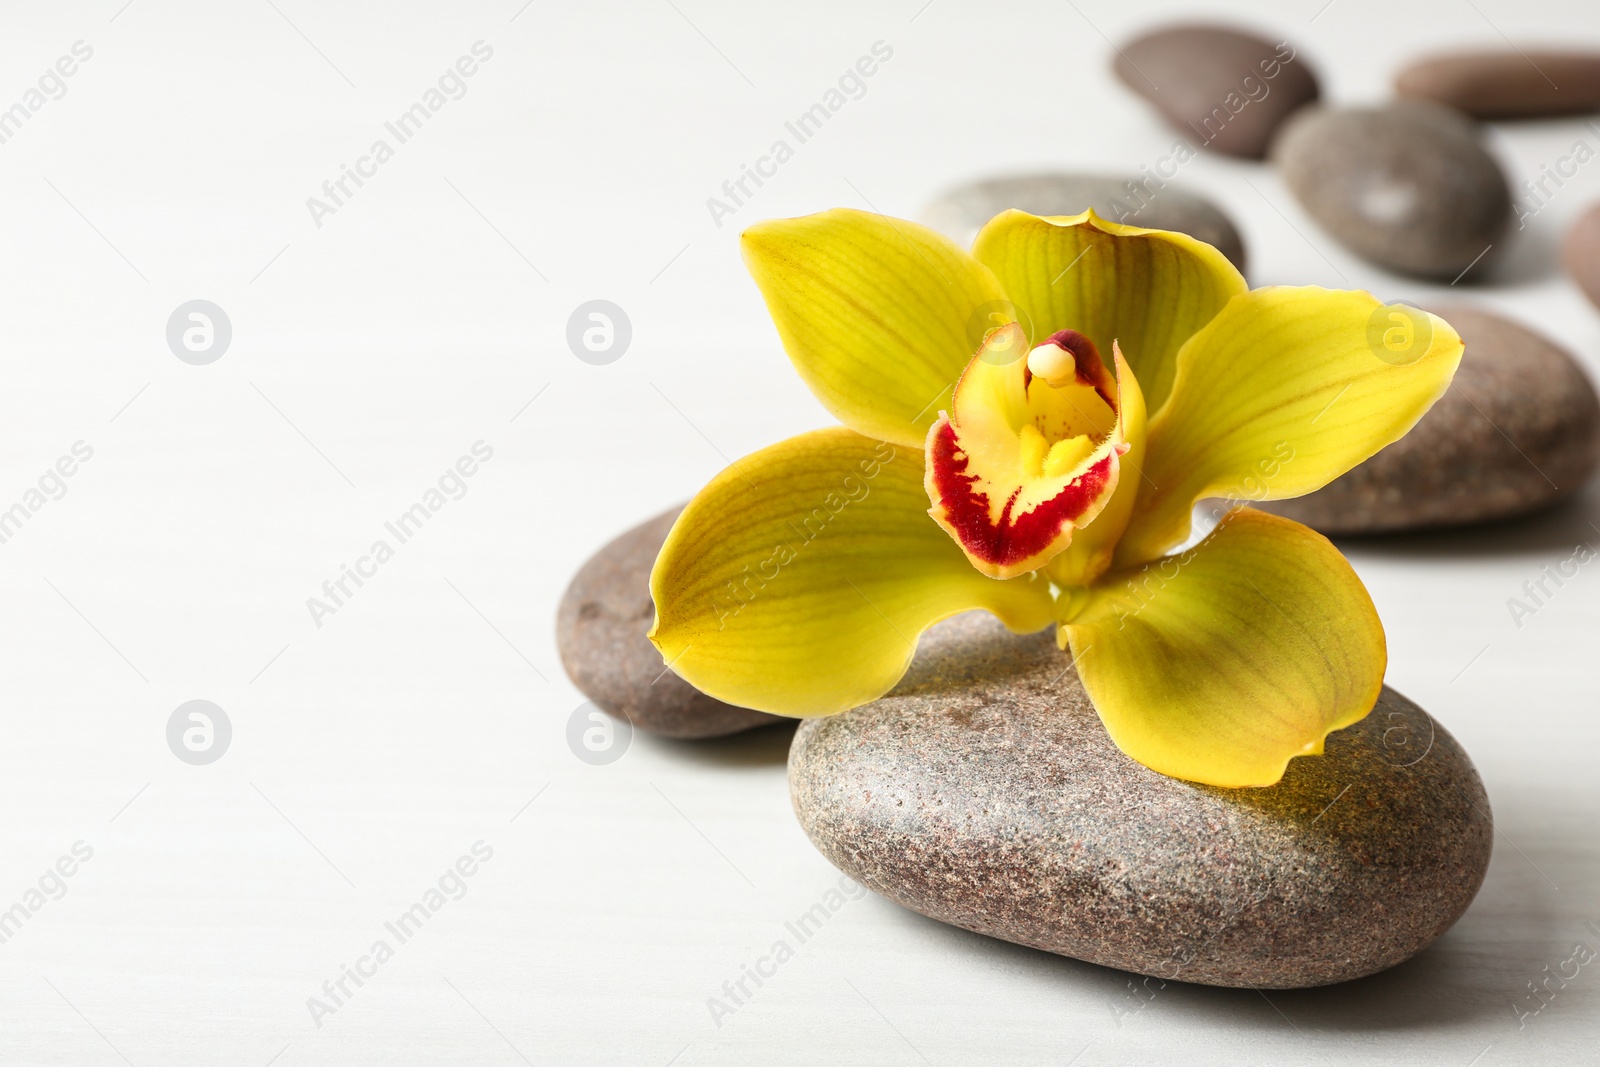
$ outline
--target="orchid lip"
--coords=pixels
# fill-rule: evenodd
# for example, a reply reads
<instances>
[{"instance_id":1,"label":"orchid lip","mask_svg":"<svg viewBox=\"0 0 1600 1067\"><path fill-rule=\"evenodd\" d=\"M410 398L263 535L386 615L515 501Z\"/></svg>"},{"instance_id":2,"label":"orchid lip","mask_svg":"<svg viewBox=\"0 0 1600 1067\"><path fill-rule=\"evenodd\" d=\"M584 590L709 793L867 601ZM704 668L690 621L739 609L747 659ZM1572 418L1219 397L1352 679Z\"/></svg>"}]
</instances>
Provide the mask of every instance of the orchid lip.
<instances>
[{"instance_id":1,"label":"orchid lip","mask_svg":"<svg viewBox=\"0 0 1600 1067\"><path fill-rule=\"evenodd\" d=\"M972 360L955 387L951 408L930 430L926 444L930 513L956 540L976 568L993 577L1006 578L1038 568L1069 545L1072 531L1092 520L1117 486L1118 460L1128 447L1121 436L1117 385L1090 338L1075 330L1060 330L1028 352L1027 359L996 359L996 352L1023 352L1027 340L1016 324L995 331Z\"/></svg>"}]
</instances>

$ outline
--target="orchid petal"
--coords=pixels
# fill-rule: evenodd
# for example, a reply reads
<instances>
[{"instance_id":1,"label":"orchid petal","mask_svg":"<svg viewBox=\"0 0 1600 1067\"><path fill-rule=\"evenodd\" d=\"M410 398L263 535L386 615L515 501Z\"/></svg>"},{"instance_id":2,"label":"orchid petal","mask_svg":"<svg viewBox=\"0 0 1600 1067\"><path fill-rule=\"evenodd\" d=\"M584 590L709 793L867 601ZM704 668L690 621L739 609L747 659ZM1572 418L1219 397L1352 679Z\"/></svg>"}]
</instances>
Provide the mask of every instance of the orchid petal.
<instances>
[{"instance_id":1,"label":"orchid petal","mask_svg":"<svg viewBox=\"0 0 1600 1067\"><path fill-rule=\"evenodd\" d=\"M1176 377L1169 401L1150 421L1142 490L1116 558L1120 567L1154 558L1189 537L1192 505L1200 499L1271 500L1290 498L1317 490L1404 435L1448 387L1464 347L1457 333L1442 318L1406 307L1380 304L1371 294L1309 287L1268 287L1237 297L1178 352Z\"/></svg>"},{"instance_id":2,"label":"orchid petal","mask_svg":"<svg viewBox=\"0 0 1600 1067\"><path fill-rule=\"evenodd\" d=\"M831 413L859 433L899 445L919 447L958 376L991 327L1010 321L1002 289L992 272L942 235L916 224L848 209L835 209L806 217L762 222L743 232L742 244L747 265L762 293L786 350L805 383Z\"/></svg>"},{"instance_id":3,"label":"orchid petal","mask_svg":"<svg viewBox=\"0 0 1600 1067\"><path fill-rule=\"evenodd\" d=\"M1112 740L1130 757L1163 774L1218 786L1265 786L1279 781L1291 757L1321 753L1325 735L1362 719L1376 703L1387 663L1384 633L1369 596L1348 563L1323 536L1292 521L1250 509L1233 511L1205 540L1183 554L1110 575L1092 588L1058 635L1070 647L1080 676Z\"/></svg>"},{"instance_id":4,"label":"orchid petal","mask_svg":"<svg viewBox=\"0 0 1600 1067\"><path fill-rule=\"evenodd\" d=\"M1137 376L1150 411L1157 412L1172 386L1177 350L1220 311L1231 298L1248 290L1243 276L1219 251L1187 235L1108 222L1090 210L1079 215L1043 218L1012 209L993 218L974 242L974 256L993 270L1008 297L1032 325L1032 337L1038 339L1065 328L1086 334L1103 353L1117 343Z\"/></svg>"},{"instance_id":5,"label":"orchid petal","mask_svg":"<svg viewBox=\"0 0 1600 1067\"><path fill-rule=\"evenodd\" d=\"M1049 624L1053 615L1047 582L1030 578L996 582L973 569L956 545L927 517L921 452L835 428L799 435L747 457L720 473L692 500L675 524L658 557L650 581L658 618L649 635L670 668L701 691L729 703L777 714L805 717L837 713L877 698L892 688L909 666L919 634L937 621L967 609L987 608L1016 632L1033 632Z\"/></svg>"}]
</instances>

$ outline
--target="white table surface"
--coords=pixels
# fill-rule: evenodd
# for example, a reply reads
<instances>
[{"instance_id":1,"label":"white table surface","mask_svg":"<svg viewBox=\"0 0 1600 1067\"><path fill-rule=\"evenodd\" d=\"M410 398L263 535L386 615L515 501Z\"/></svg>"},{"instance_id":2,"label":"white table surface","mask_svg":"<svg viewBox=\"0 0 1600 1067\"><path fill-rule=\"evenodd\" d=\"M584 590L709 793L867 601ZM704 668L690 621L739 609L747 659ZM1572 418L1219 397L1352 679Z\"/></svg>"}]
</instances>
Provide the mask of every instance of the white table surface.
<instances>
[{"instance_id":1,"label":"white table surface","mask_svg":"<svg viewBox=\"0 0 1600 1067\"><path fill-rule=\"evenodd\" d=\"M1335 989L1262 995L1171 985L1138 1011L1126 976L934 924L874 896L851 902L736 1014L716 1026L706 1004L837 879L789 812L782 730L696 746L638 737L618 763L590 767L568 751L565 724L582 697L563 676L552 645L556 601L575 568L606 538L688 496L730 458L830 420L792 373L736 252L737 229L757 219L850 204L908 216L946 184L990 173L1050 167L1129 171L1166 153L1173 135L1109 74L1110 44L1184 6L1111 2L747 4L654 0L623 4L101 0L77 5L9 4L0 16L0 109L81 39L94 55L0 150L1 509L81 439L94 455L0 550L6 740L0 747L0 910L18 901L79 840L94 854L0 949L0 1062L22 1064L646 1064L1575 1063L1598 1055L1600 961L1520 1027L1512 1006L1579 942L1600 947L1596 684L1600 575L1587 569L1518 629L1505 604L1526 579L1600 535L1597 491L1555 514L1500 528L1348 548L1388 624L1392 684L1431 710L1470 750L1491 794L1499 834L1486 885L1466 917L1428 953L1384 975ZM1600 39L1589 2L1263 0L1224 5L1236 19L1297 42L1336 102L1381 101L1395 66L1425 46ZM1362 264L1318 231L1266 166L1202 155L1179 180L1225 205L1249 242L1252 281L1364 286L1388 299L1445 293ZM1600 193L1595 161L1531 221L1496 286L1466 295L1555 335L1600 367L1600 316L1553 265L1563 225ZM704 203L881 39L894 57L733 219L716 228ZM480 439L494 458L338 612L315 625L305 604ZM480 39L494 52L450 102L319 229L305 204ZM479 840L494 855L320 1027L306 1005ZM234 726L230 750L208 767L180 763L164 739L168 715L191 698L217 702ZM625 307L635 338L619 362L591 367L566 349L566 317L593 297ZM191 367L166 348L167 316L195 297L224 307L235 335L220 361ZM1551 121L1493 130L1492 146L1518 182L1600 130Z\"/></svg>"}]
</instances>

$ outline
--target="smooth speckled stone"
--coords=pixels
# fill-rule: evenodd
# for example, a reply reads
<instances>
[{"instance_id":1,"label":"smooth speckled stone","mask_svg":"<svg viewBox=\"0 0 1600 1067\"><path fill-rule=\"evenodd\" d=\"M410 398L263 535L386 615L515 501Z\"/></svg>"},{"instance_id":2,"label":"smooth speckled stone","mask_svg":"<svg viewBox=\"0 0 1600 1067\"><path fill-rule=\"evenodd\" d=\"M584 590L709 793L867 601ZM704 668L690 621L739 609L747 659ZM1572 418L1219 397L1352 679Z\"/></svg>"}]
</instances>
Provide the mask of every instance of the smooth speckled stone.
<instances>
[{"instance_id":1,"label":"smooth speckled stone","mask_svg":"<svg viewBox=\"0 0 1600 1067\"><path fill-rule=\"evenodd\" d=\"M1492 821L1484 789L1467 755L1429 715L1388 688L1366 720L1328 737L1325 756L1294 759L1278 786L1230 791L1167 778L1130 760L1111 743L1068 661L1048 633L1019 639L985 614L969 614L941 624L939 656L924 655L896 693L842 715L804 722L790 750L789 777L793 805L806 834L836 866L873 890L919 913L978 933L1128 971L1211 985L1294 989L1362 977L1407 959L1441 936L1463 914L1482 882L1491 853Z\"/></svg>"},{"instance_id":2,"label":"smooth speckled stone","mask_svg":"<svg viewBox=\"0 0 1600 1067\"><path fill-rule=\"evenodd\" d=\"M1394 83L1399 96L1431 100L1484 120L1546 117L1585 113L1600 109L1600 52L1502 50L1442 54L1417 60L1400 71Z\"/></svg>"},{"instance_id":3,"label":"smooth speckled stone","mask_svg":"<svg viewBox=\"0 0 1600 1067\"><path fill-rule=\"evenodd\" d=\"M1305 497L1258 505L1329 534L1359 534L1456 525L1514 516L1542 508L1582 488L1600 464L1600 397L1575 358L1550 340L1521 325L1480 309L1443 306L1429 308L1456 328L1466 346L1451 387L1407 435L1329 485Z\"/></svg>"},{"instance_id":4,"label":"smooth speckled stone","mask_svg":"<svg viewBox=\"0 0 1600 1067\"><path fill-rule=\"evenodd\" d=\"M1318 83L1312 71L1291 45L1216 25L1175 25L1147 33L1119 48L1113 67L1119 79L1157 108L1190 145L1247 158L1262 158L1279 124L1292 112L1319 97Z\"/></svg>"},{"instance_id":5,"label":"smooth speckled stone","mask_svg":"<svg viewBox=\"0 0 1600 1067\"><path fill-rule=\"evenodd\" d=\"M1471 268L1475 276L1499 257L1513 206L1503 171L1481 144L1476 123L1455 111L1423 101L1403 101L1382 109L1306 109L1288 123L1273 147L1273 157L1294 195L1321 226L1351 251L1388 270L1452 282Z\"/></svg>"},{"instance_id":6,"label":"smooth speckled stone","mask_svg":"<svg viewBox=\"0 0 1600 1067\"><path fill-rule=\"evenodd\" d=\"M970 247L981 227L996 215L1013 208L1041 216L1075 215L1091 208L1109 221L1185 233L1217 248L1242 272L1245 268L1245 251L1239 232L1228 217L1212 202L1177 188L1155 175L1125 179L1101 175L1062 173L1042 173L973 182L950 189L922 210L920 221L954 239L961 247Z\"/></svg>"},{"instance_id":7,"label":"smooth speckled stone","mask_svg":"<svg viewBox=\"0 0 1600 1067\"><path fill-rule=\"evenodd\" d=\"M623 534L599 550L576 574L559 604L555 635L562 664L574 684L603 710L649 732L673 738L692 739L722 736L781 720L775 716L729 705L703 694L663 666L662 657L646 636L655 616L648 578L656 557L681 508L675 508Z\"/></svg>"},{"instance_id":8,"label":"smooth speckled stone","mask_svg":"<svg viewBox=\"0 0 1600 1067\"><path fill-rule=\"evenodd\" d=\"M1564 258L1567 269L1580 288L1596 306L1600 308L1600 202L1586 210L1570 228L1565 242Z\"/></svg>"}]
</instances>

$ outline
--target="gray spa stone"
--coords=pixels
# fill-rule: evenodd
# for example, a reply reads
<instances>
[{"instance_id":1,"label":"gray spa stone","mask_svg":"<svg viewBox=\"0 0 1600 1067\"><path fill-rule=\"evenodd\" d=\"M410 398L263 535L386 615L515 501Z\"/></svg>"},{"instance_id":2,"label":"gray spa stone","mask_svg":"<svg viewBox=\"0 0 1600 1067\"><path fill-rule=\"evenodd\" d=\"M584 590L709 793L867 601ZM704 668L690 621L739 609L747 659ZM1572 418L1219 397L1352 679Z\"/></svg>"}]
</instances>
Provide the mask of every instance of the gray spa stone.
<instances>
[{"instance_id":1,"label":"gray spa stone","mask_svg":"<svg viewBox=\"0 0 1600 1067\"><path fill-rule=\"evenodd\" d=\"M1205 24L1168 25L1145 33L1118 48L1113 70L1122 82L1153 105L1190 145L1254 160L1263 157L1277 129L1290 114L1319 97L1317 78L1291 43L1267 39L1225 26Z\"/></svg>"},{"instance_id":2,"label":"gray spa stone","mask_svg":"<svg viewBox=\"0 0 1600 1067\"><path fill-rule=\"evenodd\" d=\"M1048 634L1016 638L985 614L973 612L930 630L912 672L892 695L848 713L803 723L790 750L789 777L794 810L814 844L843 872L907 908L965 929L1123 970L1211 985L1293 989L1365 976L1408 959L1446 932L1474 898L1490 860L1492 827L1488 801L1471 761L1446 731L1407 699L1387 689L1367 719L1330 737L1323 757L1294 759L1278 786L1231 791L1167 778L1134 762L1112 745L1069 663Z\"/></svg>"},{"instance_id":3,"label":"gray spa stone","mask_svg":"<svg viewBox=\"0 0 1600 1067\"><path fill-rule=\"evenodd\" d=\"M1401 273L1452 282L1470 272L1479 274L1500 255L1512 210L1511 192L1500 166L1481 144L1476 124L1458 111L1421 100L1406 100L1378 109L1305 108L1285 125L1271 151L1291 191L1310 215L1342 245L1373 263Z\"/></svg>"},{"instance_id":4,"label":"gray spa stone","mask_svg":"<svg viewBox=\"0 0 1600 1067\"><path fill-rule=\"evenodd\" d=\"M1263 509L1300 521L1326 534L1371 534L1503 519L1544 508L1584 487L1600 462L1600 398L1573 354L1527 327L1475 307L1437 306L1428 308L1452 324L1466 345L1453 384L1407 435L1320 490L1303 497L1260 504Z\"/></svg>"},{"instance_id":5,"label":"gray spa stone","mask_svg":"<svg viewBox=\"0 0 1600 1067\"><path fill-rule=\"evenodd\" d=\"M667 737L689 739L717 737L780 721L779 717L729 705L703 694L664 667L661 655L646 636L655 616L649 589L649 571L681 507L662 514L626 532L600 549L575 575L558 607L556 638L561 662L574 684L606 713L629 720L634 727Z\"/></svg>"}]
</instances>

